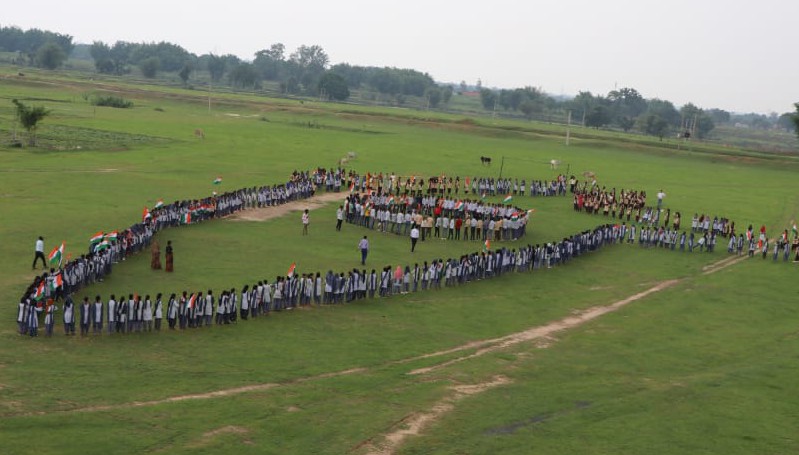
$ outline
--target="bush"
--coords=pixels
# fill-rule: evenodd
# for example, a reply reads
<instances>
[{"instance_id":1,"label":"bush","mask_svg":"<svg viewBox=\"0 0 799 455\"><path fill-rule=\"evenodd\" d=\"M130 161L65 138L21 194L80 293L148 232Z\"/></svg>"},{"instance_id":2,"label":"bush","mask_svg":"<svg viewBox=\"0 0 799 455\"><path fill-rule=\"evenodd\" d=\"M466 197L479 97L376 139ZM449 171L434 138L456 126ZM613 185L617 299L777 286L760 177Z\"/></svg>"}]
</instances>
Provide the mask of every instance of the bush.
<instances>
[{"instance_id":1,"label":"bush","mask_svg":"<svg viewBox=\"0 0 799 455\"><path fill-rule=\"evenodd\" d=\"M133 102L120 97L110 95L108 96L98 96L94 98L91 103L96 106L101 106L117 108L133 108Z\"/></svg>"}]
</instances>

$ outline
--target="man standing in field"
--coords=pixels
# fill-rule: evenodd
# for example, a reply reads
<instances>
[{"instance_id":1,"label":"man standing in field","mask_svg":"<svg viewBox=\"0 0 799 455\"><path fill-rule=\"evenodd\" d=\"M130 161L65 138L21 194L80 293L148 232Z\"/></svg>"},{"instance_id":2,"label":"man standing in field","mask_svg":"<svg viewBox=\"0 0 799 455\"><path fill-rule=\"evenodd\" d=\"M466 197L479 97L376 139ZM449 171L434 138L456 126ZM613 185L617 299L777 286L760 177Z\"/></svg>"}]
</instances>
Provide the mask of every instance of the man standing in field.
<instances>
[{"instance_id":1,"label":"man standing in field","mask_svg":"<svg viewBox=\"0 0 799 455\"><path fill-rule=\"evenodd\" d=\"M44 254L44 240L42 236L39 236L35 244L35 257L32 265L32 269L36 269L36 263L40 258L43 264L43 269L46 269L47 263Z\"/></svg>"},{"instance_id":2,"label":"man standing in field","mask_svg":"<svg viewBox=\"0 0 799 455\"><path fill-rule=\"evenodd\" d=\"M657 194L657 209L660 210L662 206L663 200L666 195L661 188Z\"/></svg>"},{"instance_id":3,"label":"man standing in field","mask_svg":"<svg viewBox=\"0 0 799 455\"><path fill-rule=\"evenodd\" d=\"M303 226L302 235L308 235L309 223L309 210L305 209L304 213L302 215L302 222Z\"/></svg>"},{"instance_id":4,"label":"man standing in field","mask_svg":"<svg viewBox=\"0 0 799 455\"><path fill-rule=\"evenodd\" d=\"M366 235L364 235L362 239L360 241L358 247L360 249L362 258L362 265L365 265L365 262L368 254L369 244L368 240Z\"/></svg>"},{"instance_id":5,"label":"man standing in field","mask_svg":"<svg viewBox=\"0 0 799 455\"><path fill-rule=\"evenodd\" d=\"M341 229L342 224L343 220L344 212L343 206L341 206L337 209L336 213L336 217L337 221L336 226L336 231L340 231Z\"/></svg>"},{"instance_id":6,"label":"man standing in field","mask_svg":"<svg viewBox=\"0 0 799 455\"><path fill-rule=\"evenodd\" d=\"M419 238L419 234L420 234L418 227L414 224L410 232L411 244L411 252L413 253L415 249L415 247Z\"/></svg>"}]
</instances>

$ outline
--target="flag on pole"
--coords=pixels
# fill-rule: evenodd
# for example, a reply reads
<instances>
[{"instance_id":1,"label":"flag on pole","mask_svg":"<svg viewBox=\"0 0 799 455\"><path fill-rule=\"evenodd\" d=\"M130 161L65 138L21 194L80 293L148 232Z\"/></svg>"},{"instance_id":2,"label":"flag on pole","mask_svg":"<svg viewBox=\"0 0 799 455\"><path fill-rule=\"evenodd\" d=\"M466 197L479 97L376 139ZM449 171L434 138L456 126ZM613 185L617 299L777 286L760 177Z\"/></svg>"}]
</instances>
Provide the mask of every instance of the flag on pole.
<instances>
[{"instance_id":1,"label":"flag on pole","mask_svg":"<svg viewBox=\"0 0 799 455\"><path fill-rule=\"evenodd\" d=\"M536 210L534 209L530 209L526 211L528 212L526 213L531 214L536 212Z\"/></svg>"},{"instance_id":2,"label":"flag on pole","mask_svg":"<svg viewBox=\"0 0 799 455\"><path fill-rule=\"evenodd\" d=\"M518 211L514 211L512 214L511 219L513 221L517 221L519 217L519 213Z\"/></svg>"},{"instance_id":3,"label":"flag on pole","mask_svg":"<svg viewBox=\"0 0 799 455\"><path fill-rule=\"evenodd\" d=\"M104 235L103 231L99 231L90 238L90 244L94 244L98 243L102 241L104 237Z\"/></svg>"},{"instance_id":4,"label":"flag on pole","mask_svg":"<svg viewBox=\"0 0 799 455\"><path fill-rule=\"evenodd\" d=\"M218 185L222 183L222 178L218 176L213 182L214 185Z\"/></svg>"},{"instance_id":5,"label":"flag on pole","mask_svg":"<svg viewBox=\"0 0 799 455\"><path fill-rule=\"evenodd\" d=\"M103 240L106 240L110 242L116 242L118 238L118 230L117 232L116 230L109 233L105 234Z\"/></svg>"},{"instance_id":6,"label":"flag on pole","mask_svg":"<svg viewBox=\"0 0 799 455\"><path fill-rule=\"evenodd\" d=\"M60 266L62 262L65 246L65 242L62 241L62 244L58 247L54 248L49 255L49 263L52 265L56 263Z\"/></svg>"},{"instance_id":7,"label":"flag on pole","mask_svg":"<svg viewBox=\"0 0 799 455\"><path fill-rule=\"evenodd\" d=\"M484 200L486 197L487 196L485 192L484 192L482 193L481 194L481 200Z\"/></svg>"},{"instance_id":8,"label":"flag on pole","mask_svg":"<svg viewBox=\"0 0 799 455\"><path fill-rule=\"evenodd\" d=\"M391 196L390 196L387 202L389 205L394 204L395 199L393 195Z\"/></svg>"},{"instance_id":9,"label":"flag on pole","mask_svg":"<svg viewBox=\"0 0 799 455\"><path fill-rule=\"evenodd\" d=\"M164 204L163 199L158 199L154 207L154 209L158 209L164 206Z\"/></svg>"},{"instance_id":10,"label":"flag on pole","mask_svg":"<svg viewBox=\"0 0 799 455\"><path fill-rule=\"evenodd\" d=\"M143 208L142 217L142 222L144 222L149 218L151 218L151 215L147 207L145 207Z\"/></svg>"},{"instance_id":11,"label":"flag on pole","mask_svg":"<svg viewBox=\"0 0 799 455\"><path fill-rule=\"evenodd\" d=\"M287 272L287 276L290 277L292 277L294 273L296 267L296 263L292 263Z\"/></svg>"},{"instance_id":12,"label":"flag on pole","mask_svg":"<svg viewBox=\"0 0 799 455\"><path fill-rule=\"evenodd\" d=\"M460 200L455 204L454 209L456 210L460 210L462 209L464 205L463 201Z\"/></svg>"},{"instance_id":13,"label":"flag on pole","mask_svg":"<svg viewBox=\"0 0 799 455\"><path fill-rule=\"evenodd\" d=\"M187 212L182 216L181 221L182 224L191 224L191 212Z\"/></svg>"},{"instance_id":14,"label":"flag on pole","mask_svg":"<svg viewBox=\"0 0 799 455\"><path fill-rule=\"evenodd\" d=\"M503 203L506 204L511 202L512 200L513 199L511 194L509 194L503 199Z\"/></svg>"},{"instance_id":15,"label":"flag on pole","mask_svg":"<svg viewBox=\"0 0 799 455\"><path fill-rule=\"evenodd\" d=\"M355 183L353 180L350 186L349 191L351 193L353 193L355 189Z\"/></svg>"},{"instance_id":16,"label":"flag on pole","mask_svg":"<svg viewBox=\"0 0 799 455\"><path fill-rule=\"evenodd\" d=\"M108 240L104 240L98 243L97 243L95 247L94 246L94 251L98 251L96 252L102 251L110 247L110 243Z\"/></svg>"},{"instance_id":17,"label":"flag on pole","mask_svg":"<svg viewBox=\"0 0 799 455\"><path fill-rule=\"evenodd\" d=\"M491 246L490 243L490 239L487 239L484 243L484 251L490 251Z\"/></svg>"},{"instance_id":18,"label":"flag on pole","mask_svg":"<svg viewBox=\"0 0 799 455\"><path fill-rule=\"evenodd\" d=\"M195 307L196 299L196 294L192 293L192 294L188 301L188 308L192 309Z\"/></svg>"},{"instance_id":19,"label":"flag on pole","mask_svg":"<svg viewBox=\"0 0 799 455\"><path fill-rule=\"evenodd\" d=\"M799 235L799 230L797 229L797 225L794 221L793 223L792 226L792 234L796 237L798 233Z\"/></svg>"}]
</instances>

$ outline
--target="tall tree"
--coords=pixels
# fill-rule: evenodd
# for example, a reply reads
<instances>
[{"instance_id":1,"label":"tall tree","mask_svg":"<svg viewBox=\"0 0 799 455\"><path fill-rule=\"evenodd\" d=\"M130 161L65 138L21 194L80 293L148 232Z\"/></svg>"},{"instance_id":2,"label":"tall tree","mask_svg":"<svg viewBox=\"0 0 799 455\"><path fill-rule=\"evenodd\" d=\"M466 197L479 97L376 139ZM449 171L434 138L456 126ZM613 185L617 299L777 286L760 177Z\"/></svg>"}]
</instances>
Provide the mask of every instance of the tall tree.
<instances>
[{"instance_id":1,"label":"tall tree","mask_svg":"<svg viewBox=\"0 0 799 455\"><path fill-rule=\"evenodd\" d=\"M178 71L178 75L182 81L184 86L187 85L190 75L193 70L193 66L190 62L186 62L179 72Z\"/></svg>"},{"instance_id":2,"label":"tall tree","mask_svg":"<svg viewBox=\"0 0 799 455\"><path fill-rule=\"evenodd\" d=\"M586 126L590 127L597 128L597 129L610 123L612 119L610 110L605 106L601 105L597 105L590 110L586 116Z\"/></svg>"},{"instance_id":3,"label":"tall tree","mask_svg":"<svg viewBox=\"0 0 799 455\"><path fill-rule=\"evenodd\" d=\"M160 68L160 59L157 57L151 57L141 60L138 64L139 68L141 71L143 76L147 78L155 78Z\"/></svg>"},{"instance_id":4,"label":"tall tree","mask_svg":"<svg viewBox=\"0 0 799 455\"><path fill-rule=\"evenodd\" d=\"M302 85L305 91L311 93L318 88L318 82L328 65L329 59L321 46L315 45L310 46L302 45L289 57L289 68L293 75Z\"/></svg>"},{"instance_id":5,"label":"tall tree","mask_svg":"<svg viewBox=\"0 0 799 455\"><path fill-rule=\"evenodd\" d=\"M437 108L442 98L442 93L440 88L436 87L428 87L425 91L425 97L427 100L429 107L433 108Z\"/></svg>"},{"instance_id":6,"label":"tall tree","mask_svg":"<svg viewBox=\"0 0 799 455\"><path fill-rule=\"evenodd\" d=\"M798 102L794 104L796 111L791 115L793 123L794 123L794 127L798 137L799 137L799 102Z\"/></svg>"},{"instance_id":7,"label":"tall tree","mask_svg":"<svg viewBox=\"0 0 799 455\"><path fill-rule=\"evenodd\" d=\"M235 87L244 88L258 88L260 85L257 71L251 63L241 63L230 71L229 76L231 85Z\"/></svg>"},{"instance_id":8,"label":"tall tree","mask_svg":"<svg viewBox=\"0 0 799 455\"><path fill-rule=\"evenodd\" d=\"M25 105L16 99L13 99L12 102L15 106L16 110L16 116L19 122L28 133L29 139L29 143L32 147L36 145L36 130L40 121L46 117L51 112L42 106L30 107Z\"/></svg>"},{"instance_id":9,"label":"tall tree","mask_svg":"<svg viewBox=\"0 0 799 455\"><path fill-rule=\"evenodd\" d=\"M327 72L321 77L318 90L330 98L341 101L346 100L351 95L345 79L341 76L332 72Z\"/></svg>"},{"instance_id":10,"label":"tall tree","mask_svg":"<svg viewBox=\"0 0 799 455\"><path fill-rule=\"evenodd\" d=\"M224 57L210 54L207 60L207 68L209 72L212 82L219 82L222 78L224 74L226 67L226 60Z\"/></svg>"},{"instance_id":11,"label":"tall tree","mask_svg":"<svg viewBox=\"0 0 799 455\"><path fill-rule=\"evenodd\" d=\"M36 59L37 65L45 69L54 70L63 64L67 57L61 46L53 42L48 42L39 47L36 52Z\"/></svg>"},{"instance_id":12,"label":"tall tree","mask_svg":"<svg viewBox=\"0 0 799 455\"><path fill-rule=\"evenodd\" d=\"M271 45L268 49L257 51L253 63L261 74L262 78L268 80L278 80L284 70L285 62L285 46L281 43L276 43Z\"/></svg>"},{"instance_id":13,"label":"tall tree","mask_svg":"<svg viewBox=\"0 0 799 455\"><path fill-rule=\"evenodd\" d=\"M496 103L497 105L498 98L497 94L493 91L487 88L483 88L479 90L481 103L485 110L494 110Z\"/></svg>"}]
</instances>

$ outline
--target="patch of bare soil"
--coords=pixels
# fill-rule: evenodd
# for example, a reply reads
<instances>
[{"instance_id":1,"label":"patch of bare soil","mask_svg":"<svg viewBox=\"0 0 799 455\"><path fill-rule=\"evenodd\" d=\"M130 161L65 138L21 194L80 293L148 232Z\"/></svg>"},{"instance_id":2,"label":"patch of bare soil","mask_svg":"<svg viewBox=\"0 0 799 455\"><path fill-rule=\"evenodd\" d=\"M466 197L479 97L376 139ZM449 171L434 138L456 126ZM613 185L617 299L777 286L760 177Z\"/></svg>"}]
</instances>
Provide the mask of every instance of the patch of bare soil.
<instances>
[{"instance_id":1,"label":"patch of bare soil","mask_svg":"<svg viewBox=\"0 0 799 455\"><path fill-rule=\"evenodd\" d=\"M368 447L367 453L371 455L388 455L393 454L406 438L421 434L424 429L439 420L446 414L454 410L457 402L469 396L475 395L505 384L511 383L509 379L503 376L497 376L490 381L482 383L466 385L457 385L450 388L453 393L434 404L431 408L425 411L410 414L397 423L386 433L361 444L355 448ZM375 444L373 439L381 439L379 443Z\"/></svg>"},{"instance_id":2,"label":"patch of bare soil","mask_svg":"<svg viewBox=\"0 0 799 455\"><path fill-rule=\"evenodd\" d=\"M288 213L302 211L306 209L313 210L322 207L331 202L338 201L342 203L346 196L346 193L324 193L304 200L290 202L282 205L243 210L232 215L226 218L235 221L250 221L261 222L284 216Z\"/></svg>"},{"instance_id":3,"label":"patch of bare soil","mask_svg":"<svg viewBox=\"0 0 799 455\"><path fill-rule=\"evenodd\" d=\"M714 273L741 262L747 259L749 257L745 255L741 256L734 256L708 265L703 268L703 275L706 275Z\"/></svg>"},{"instance_id":4,"label":"patch of bare soil","mask_svg":"<svg viewBox=\"0 0 799 455\"><path fill-rule=\"evenodd\" d=\"M218 435L230 434L245 435L249 433L249 430L243 427L231 425L218 428L205 433L196 441L186 446L190 448L200 448L208 446ZM252 444L252 441L243 438L242 442L246 444Z\"/></svg>"}]
</instances>

